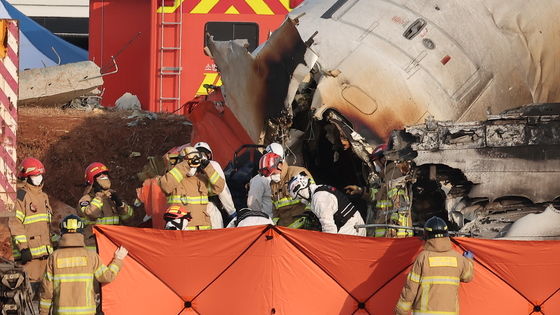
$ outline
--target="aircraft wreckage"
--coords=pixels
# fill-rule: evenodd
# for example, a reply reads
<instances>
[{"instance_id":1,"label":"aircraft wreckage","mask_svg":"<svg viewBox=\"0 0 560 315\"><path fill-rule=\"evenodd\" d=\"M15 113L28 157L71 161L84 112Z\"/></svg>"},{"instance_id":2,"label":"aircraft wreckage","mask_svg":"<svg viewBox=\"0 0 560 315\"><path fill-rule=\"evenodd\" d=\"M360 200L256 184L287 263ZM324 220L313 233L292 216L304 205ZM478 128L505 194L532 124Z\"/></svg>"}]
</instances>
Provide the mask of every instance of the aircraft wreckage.
<instances>
[{"instance_id":1,"label":"aircraft wreckage","mask_svg":"<svg viewBox=\"0 0 560 315\"><path fill-rule=\"evenodd\" d=\"M560 236L560 212L551 206L543 212L547 204L560 195L557 180L560 170L560 104L520 107L525 104L560 102L560 41L556 40L560 25L553 13L560 11L560 2L549 0L536 2L520 0L506 2L490 0L438 2L434 1L346 0L308 0L293 11L268 41L250 53L240 41L220 42L208 40L207 52L215 61L222 76L224 100L255 143L282 142L293 151L293 162L307 166L319 181L333 185L371 183L377 179L369 157L375 145L388 141L393 146L388 158L408 162L413 166L409 174L414 190L413 220L417 225L433 214L444 211L457 230L479 237L546 238ZM351 167L333 177L333 160L340 159L341 138L349 140L353 153ZM528 228L518 228L511 224L528 213L539 213L529 217ZM548 231L538 231L537 222L556 222Z\"/></svg>"}]
</instances>

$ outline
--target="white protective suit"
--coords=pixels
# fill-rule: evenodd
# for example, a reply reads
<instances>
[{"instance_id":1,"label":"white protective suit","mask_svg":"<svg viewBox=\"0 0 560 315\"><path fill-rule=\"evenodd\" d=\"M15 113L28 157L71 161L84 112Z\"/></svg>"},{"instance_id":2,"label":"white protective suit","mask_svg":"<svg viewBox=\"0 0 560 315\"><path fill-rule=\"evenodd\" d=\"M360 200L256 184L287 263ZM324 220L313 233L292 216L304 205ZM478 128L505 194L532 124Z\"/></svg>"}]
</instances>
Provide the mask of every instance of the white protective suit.
<instances>
[{"instance_id":1,"label":"white protective suit","mask_svg":"<svg viewBox=\"0 0 560 315\"><path fill-rule=\"evenodd\" d=\"M312 194L311 201L311 207L312 211L318 218L322 226L322 232L333 233L362 236L366 236L366 229L359 229L357 232L354 226L358 224L365 224L358 210L337 232L337 227L334 219L334 215L338 210L338 201L334 194L326 191L320 191L315 193L315 191L319 186L312 184L310 186Z\"/></svg>"},{"instance_id":2,"label":"white protective suit","mask_svg":"<svg viewBox=\"0 0 560 315\"><path fill-rule=\"evenodd\" d=\"M223 228L223 221L222 216L219 210L213 202L209 202L207 208L207 212L210 217L212 229ZM235 208L234 203L232 199L231 193L226 183L224 188L222 192L218 196L222 204L230 216L235 213ZM214 161L209 161L212 166L225 181L225 175L221 167L218 162Z\"/></svg>"},{"instance_id":3,"label":"white protective suit","mask_svg":"<svg viewBox=\"0 0 560 315\"><path fill-rule=\"evenodd\" d=\"M241 221L237 226L238 227L256 226L259 225L274 225L274 223L270 218L266 218L258 216L249 216ZM235 227L235 224L236 218L229 223L227 227L230 228Z\"/></svg>"},{"instance_id":4,"label":"white protective suit","mask_svg":"<svg viewBox=\"0 0 560 315\"><path fill-rule=\"evenodd\" d=\"M251 179L248 194L247 207L253 210L265 212L269 217L273 217L273 210L271 194L271 186L270 188L271 178L269 177L265 177L259 174Z\"/></svg>"}]
</instances>

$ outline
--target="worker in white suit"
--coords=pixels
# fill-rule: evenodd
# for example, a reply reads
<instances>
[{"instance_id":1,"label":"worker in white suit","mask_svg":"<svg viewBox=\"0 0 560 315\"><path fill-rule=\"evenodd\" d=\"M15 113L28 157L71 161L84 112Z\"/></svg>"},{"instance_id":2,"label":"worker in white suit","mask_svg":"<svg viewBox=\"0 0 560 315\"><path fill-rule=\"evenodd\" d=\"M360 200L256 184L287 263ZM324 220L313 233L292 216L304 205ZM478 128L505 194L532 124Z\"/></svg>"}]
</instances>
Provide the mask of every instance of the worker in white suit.
<instances>
[{"instance_id":1,"label":"worker in white suit","mask_svg":"<svg viewBox=\"0 0 560 315\"><path fill-rule=\"evenodd\" d=\"M220 210L220 206L227 214L227 216L232 216L235 212L235 206L231 194L226 182L225 186L222 192L217 195L210 190L209 191L209 200L207 212L210 218L212 229L223 228L224 226L224 217ZM208 159L213 167L219 175L225 182L225 175L219 163L213 160L212 151L209 145L205 142L199 142L194 145L194 148L200 152L204 158Z\"/></svg>"},{"instance_id":2,"label":"worker in white suit","mask_svg":"<svg viewBox=\"0 0 560 315\"><path fill-rule=\"evenodd\" d=\"M288 189L290 194L293 199L300 199L302 203L310 203L312 212L318 217L322 227L322 232L344 234L351 235L366 236L365 229L356 230L353 226L364 224L364 221L357 209L349 200L345 194L328 185L317 185L311 182L307 174L303 172L293 177L288 181Z\"/></svg>"},{"instance_id":3,"label":"worker in white suit","mask_svg":"<svg viewBox=\"0 0 560 315\"><path fill-rule=\"evenodd\" d=\"M247 208L239 210L237 217L229 223L228 228L235 227L241 227L261 225L274 225L273 221L268 215L261 211L252 210Z\"/></svg>"},{"instance_id":4,"label":"worker in white suit","mask_svg":"<svg viewBox=\"0 0 560 315\"><path fill-rule=\"evenodd\" d=\"M247 207L252 210L265 212L269 217L273 218L273 209L271 187L270 188L271 178L265 170L266 166L263 164L264 160L262 157L259 163L259 173L250 180L247 203ZM284 161L284 149L279 143L272 143L265 148L265 154L263 157L268 153L275 153L280 157L280 161Z\"/></svg>"}]
</instances>

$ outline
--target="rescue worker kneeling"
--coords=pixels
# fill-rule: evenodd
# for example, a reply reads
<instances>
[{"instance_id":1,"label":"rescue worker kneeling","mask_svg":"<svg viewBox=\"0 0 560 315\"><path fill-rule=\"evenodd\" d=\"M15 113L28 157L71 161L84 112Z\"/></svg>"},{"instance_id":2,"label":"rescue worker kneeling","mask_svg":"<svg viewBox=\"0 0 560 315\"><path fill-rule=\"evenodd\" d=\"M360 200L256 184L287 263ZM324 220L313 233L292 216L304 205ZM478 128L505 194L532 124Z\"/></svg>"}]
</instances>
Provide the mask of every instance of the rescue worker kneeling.
<instances>
[{"instance_id":1,"label":"rescue worker kneeling","mask_svg":"<svg viewBox=\"0 0 560 315\"><path fill-rule=\"evenodd\" d=\"M422 252L418 255L408 276L394 313L400 315L408 315L412 310L412 314L459 314L459 308L458 293L460 282L468 282L472 280L474 275L473 262L473 253L466 251L462 256L453 249L448 233L448 229L445 221L438 217L432 217L426 223L424 229L426 241Z\"/></svg>"},{"instance_id":2,"label":"rescue worker kneeling","mask_svg":"<svg viewBox=\"0 0 560 315\"><path fill-rule=\"evenodd\" d=\"M41 295L40 306L40 315L50 314L52 308L52 314L96 314L96 306L94 288L94 280L104 283L113 281L116 277L128 252L124 247L118 248L111 263L108 267L103 264L98 254L85 248L83 232L84 224L78 216L68 215L61 223L61 229L62 236L59 242L59 247L49 258L47 262L47 269L42 284L43 291Z\"/></svg>"},{"instance_id":3,"label":"rescue worker kneeling","mask_svg":"<svg viewBox=\"0 0 560 315\"><path fill-rule=\"evenodd\" d=\"M343 193L330 186L324 185L317 185L311 182L310 177L304 172L292 177L288 183L289 192L292 198L301 200L302 203L307 204L311 203L311 210L318 218L321 224L323 232L365 236L366 232L365 229L355 230L354 225L364 225L363 218L354 206Z\"/></svg>"},{"instance_id":4,"label":"rescue worker kneeling","mask_svg":"<svg viewBox=\"0 0 560 315\"><path fill-rule=\"evenodd\" d=\"M218 195L224 189L225 181L213 167L209 160L202 157L200 153L194 147L186 147L181 150L180 158L181 162L177 163L174 167L163 176L159 180L160 187L167 196L168 206L184 206L187 212L191 215L192 219L188 223L187 230L200 230L211 229L211 222L210 217L207 211L208 200L208 188Z\"/></svg>"},{"instance_id":5,"label":"rescue worker kneeling","mask_svg":"<svg viewBox=\"0 0 560 315\"><path fill-rule=\"evenodd\" d=\"M242 227L262 225L274 225L274 223L268 214L267 214L262 211L252 210L248 208L245 208L238 211L236 218L231 221L228 225L227 228L236 227Z\"/></svg>"}]
</instances>

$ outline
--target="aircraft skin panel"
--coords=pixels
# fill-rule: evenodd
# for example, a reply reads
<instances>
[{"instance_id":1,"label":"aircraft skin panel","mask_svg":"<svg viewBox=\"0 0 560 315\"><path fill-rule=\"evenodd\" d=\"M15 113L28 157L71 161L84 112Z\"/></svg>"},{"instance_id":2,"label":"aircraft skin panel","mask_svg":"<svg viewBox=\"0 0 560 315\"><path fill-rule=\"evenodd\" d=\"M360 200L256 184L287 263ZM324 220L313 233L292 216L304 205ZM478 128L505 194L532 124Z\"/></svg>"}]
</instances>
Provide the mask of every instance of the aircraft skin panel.
<instances>
[{"instance_id":1,"label":"aircraft skin panel","mask_svg":"<svg viewBox=\"0 0 560 315\"><path fill-rule=\"evenodd\" d=\"M272 118L281 123L291 114L295 88L302 79L305 67L318 69L312 75L318 85L311 104L316 118L321 119L328 109L334 109L352 122L367 139L375 143L386 140L391 130L418 123L430 115L439 120L473 121L485 119L487 112L496 113L528 103L560 101L560 40L553 40L560 29L560 20L551 17L560 9L560 2L552 0L529 1L515 0L506 2L495 0L462 1L451 0L441 4L433 1L377 0L307 0L288 15L291 21L285 22L276 32L293 34L289 36L273 36L251 56L236 65L234 55L216 61L225 81L226 102L239 117L264 118L256 124L249 119L240 119L255 140L261 140L267 126L264 122ZM311 52L317 58L308 65L303 57ZM256 115L247 115L247 111L263 113ZM228 51L224 50L217 55L227 56ZM237 75L249 71L251 76Z\"/></svg>"}]
</instances>

